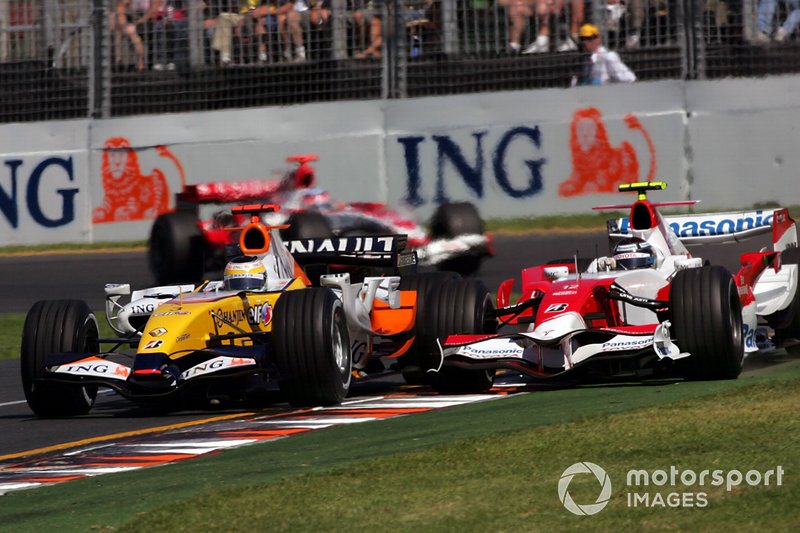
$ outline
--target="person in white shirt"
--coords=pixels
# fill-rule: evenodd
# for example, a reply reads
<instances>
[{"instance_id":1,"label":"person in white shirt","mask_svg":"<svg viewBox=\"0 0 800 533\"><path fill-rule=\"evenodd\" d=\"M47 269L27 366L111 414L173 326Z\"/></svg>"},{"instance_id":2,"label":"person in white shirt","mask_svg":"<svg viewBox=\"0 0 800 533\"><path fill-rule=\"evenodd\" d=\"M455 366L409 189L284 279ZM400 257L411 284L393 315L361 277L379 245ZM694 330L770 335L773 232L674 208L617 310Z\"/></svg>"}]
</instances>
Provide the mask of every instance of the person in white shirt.
<instances>
[{"instance_id":1,"label":"person in white shirt","mask_svg":"<svg viewBox=\"0 0 800 533\"><path fill-rule=\"evenodd\" d=\"M624 64L617 53L609 50L602 45L599 30L595 25L587 23L581 26L579 30L579 39L582 46L589 55L585 70L581 75L573 80L573 85L604 85L610 83L628 83L636 81L636 76L628 66Z\"/></svg>"}]
</instances>

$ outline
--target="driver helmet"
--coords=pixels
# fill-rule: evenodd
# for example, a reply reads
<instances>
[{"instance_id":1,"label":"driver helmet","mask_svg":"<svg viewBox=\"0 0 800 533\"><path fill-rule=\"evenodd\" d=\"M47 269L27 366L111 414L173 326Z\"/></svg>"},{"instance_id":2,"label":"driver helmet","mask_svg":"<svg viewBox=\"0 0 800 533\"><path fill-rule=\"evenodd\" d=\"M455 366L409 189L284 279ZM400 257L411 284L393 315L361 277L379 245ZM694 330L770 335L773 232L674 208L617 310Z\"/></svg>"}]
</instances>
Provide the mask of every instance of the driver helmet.
<instances>
[{"instance_id":1,"label":"driver helmet","mask_svg":"<svg viewBox=\"0 0 800 533\"><path fill-rule=\"evenodd\" d=\"M615 246L613 252L613 257L616 263L617 269L629 270L656 267L656 252L652 245L639 238L633 237L621 240Z\"/></svg>"},{"instance_id":2,"label":"driver helmet","mask_svg":"<svg viewBox=\"0 0 800 533\"><path fill-rule=\"evenodd\" d=\"M224 270L223 281L225 289L230 290L260 290L265 287L267 280L267 273L265 265L261 260L254 256L240 256L229 261Z\"/></svg>"}]
</instances>

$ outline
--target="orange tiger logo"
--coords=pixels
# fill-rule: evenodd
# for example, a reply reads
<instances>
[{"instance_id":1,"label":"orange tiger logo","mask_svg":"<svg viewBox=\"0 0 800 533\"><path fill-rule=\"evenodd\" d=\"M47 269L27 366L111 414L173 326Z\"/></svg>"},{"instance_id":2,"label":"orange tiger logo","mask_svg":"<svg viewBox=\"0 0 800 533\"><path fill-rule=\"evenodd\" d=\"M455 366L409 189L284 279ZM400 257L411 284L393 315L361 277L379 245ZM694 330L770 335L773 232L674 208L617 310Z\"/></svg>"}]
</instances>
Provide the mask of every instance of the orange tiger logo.
<instances>
[{"instance_id":1,"label":"orange tiger logo","mask_svg":"<svg viewBox=\"0 0 800 533\"><path fill-rule=\"evenodd\" d=\"M608 133L600 112L595 108L588 108L575 111L570 128L570 145L573 169L570 178L559 185L559 195L567 197L595 193L616 193L618 184L639 181L639 164L635 150L629 142L623 141L619 147L613 147L609 140ZM633 114L627 114L624 119L629 129L640 131L646 141L650 157L650 165L646 180L651 181L655 178L656 166L655 150L649 135L640 122Z\"/></svg>"},{"instance_id":2,"label":"orange tiger logo","mask_svg":"<svg viewBox=\"0 0 800 533\"><path fill-rule=\"evenodd\" d=\"M102 180L104 196L102 205L93 209L92 223L103 223L152 219L170 210L170 189L164 174L160 169L156 168L148 175L142 174L137 154L127 139L122 137L110 138L104 143L102 161ZM182 166L175 156L164 146L156 146L158 154L171 160L177 166L182 184L186 184Z\"/></svg>"}]
</instances>

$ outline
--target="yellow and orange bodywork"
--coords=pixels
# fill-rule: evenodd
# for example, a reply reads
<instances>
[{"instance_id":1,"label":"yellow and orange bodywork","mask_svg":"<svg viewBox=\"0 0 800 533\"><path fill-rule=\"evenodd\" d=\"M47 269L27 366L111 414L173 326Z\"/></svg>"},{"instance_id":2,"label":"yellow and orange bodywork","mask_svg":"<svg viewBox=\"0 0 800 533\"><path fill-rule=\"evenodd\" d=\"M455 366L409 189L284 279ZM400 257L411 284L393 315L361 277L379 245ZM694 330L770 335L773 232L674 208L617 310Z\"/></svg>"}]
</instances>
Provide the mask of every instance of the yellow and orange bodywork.
<instances>
[{"instance_id":1,"label":"yellow and orange bodywork","mask_svg":"<svg viewBox=\"0 0 800 533\"><path fill-rule=\"evenodd\" d=\"M302 279L295 279L280 291L236 293L221 291L197 292L181 296L163 304L152 313L145 327L136 354L164 353L174 360L206 348L210 339L220 336L271 332L274 305L285 290L299 290L308 287ZM228 339L227 344L246 346L252 345L253 340L245 336Z\"/></svg>"}]
</instances>

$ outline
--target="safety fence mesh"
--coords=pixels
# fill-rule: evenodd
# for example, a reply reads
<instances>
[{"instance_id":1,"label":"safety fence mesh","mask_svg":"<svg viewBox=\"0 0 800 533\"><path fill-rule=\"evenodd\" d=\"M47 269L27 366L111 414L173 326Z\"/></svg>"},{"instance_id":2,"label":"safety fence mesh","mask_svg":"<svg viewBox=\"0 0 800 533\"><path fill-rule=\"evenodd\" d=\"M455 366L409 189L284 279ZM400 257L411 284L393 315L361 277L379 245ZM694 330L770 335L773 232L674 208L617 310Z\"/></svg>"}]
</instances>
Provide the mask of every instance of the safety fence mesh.
<instances>
[{"instance_id":1,"label":"safety fence mesh","mask_svg":"<svg viewBox=\"0 0 800 533\"><path fill-rule=\"evenodd\" d=\"M748 77L800 72L799 10L790 2L771 0L205 0L0 0L0 123L236 108L344 100L381 99L491 91L570 87L587 61L577 33L587 21L598 26L605 46L616 51L640 80Z\"/></svg>"}]
</instances>

